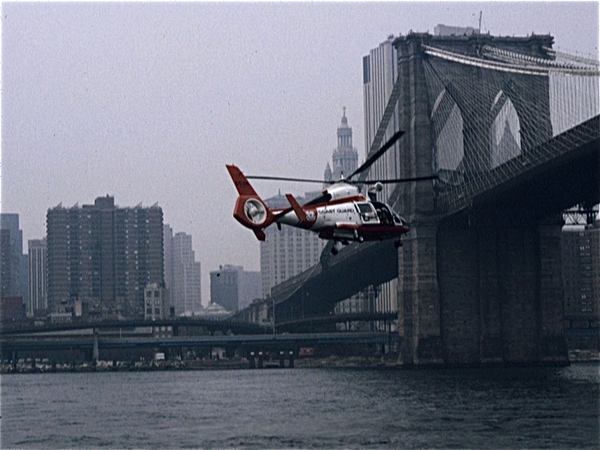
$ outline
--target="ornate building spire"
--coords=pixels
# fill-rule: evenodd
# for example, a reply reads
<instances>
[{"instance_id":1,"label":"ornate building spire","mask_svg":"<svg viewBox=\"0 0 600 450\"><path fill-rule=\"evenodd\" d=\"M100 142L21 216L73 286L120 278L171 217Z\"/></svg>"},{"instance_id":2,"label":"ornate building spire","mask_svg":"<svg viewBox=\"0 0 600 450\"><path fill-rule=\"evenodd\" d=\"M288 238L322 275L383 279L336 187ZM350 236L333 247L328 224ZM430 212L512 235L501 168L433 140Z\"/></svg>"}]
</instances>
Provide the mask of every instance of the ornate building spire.
<instances>
[{"instance_id":1,"label":"ornate building spire","mask_svg":"<svg viewBox=\"0 0 600 450\"><path fill-rule=\"evenodd\" d=\"M324 172L324 181L332 181L333 179L333 175L330 166L328 161Z\"/></svg>"},{"instance_id":2,"label":"ornate building spire","mask_svg":"<svg viewBox=\"0 0 600 450\"><path fill-rule=\"evenodd\" d=\"M346 115L346 107L343 107L343 114L340 125L337 130L337 148L333 153L333 179L336 180L340 179L350 174L356 170L358 166L358 152L352 145L352 128L348 126L348 121Z\"/></svg>"}]
</instances>

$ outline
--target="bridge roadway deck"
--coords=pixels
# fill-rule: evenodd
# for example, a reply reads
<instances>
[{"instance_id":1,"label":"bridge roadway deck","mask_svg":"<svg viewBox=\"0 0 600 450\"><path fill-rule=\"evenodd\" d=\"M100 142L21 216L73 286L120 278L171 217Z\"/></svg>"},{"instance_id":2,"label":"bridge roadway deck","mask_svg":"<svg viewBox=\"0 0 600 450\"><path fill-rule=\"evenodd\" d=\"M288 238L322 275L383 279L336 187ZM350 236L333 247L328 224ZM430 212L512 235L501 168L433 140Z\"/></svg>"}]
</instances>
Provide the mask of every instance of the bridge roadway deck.
<instances>
[{"instance_id":1,"label":"bridge roadway deck","mask_svg":"<svg viewBox=\"0 0 600 450\"><path fill-rule=\"evenodd\" d=\"M331 255L326 248L321 258L321 262L312 268L272 289L272 295L275 302L276 311L275 316L278 323L313 317L320 317L329 315L336 303L353 295L357 292L369 286L376 286L398 277L398 251L391 240L356 244L352 243L344 248L335 256Z\"/></svg>"},{"instance_id":2,"label":"bridge roadway deck","mask_svg":"<svg viewBox=\"0 0 600 450\"><path fill-rule=\"evenodd\" d=\"M180 347L192 347L197 346L263 348L275 347L292 348L307 347L326 344L388 344L393 337L388 333L372 332L337 332L331 333L255 335L209 336L163 337L98 337L98 348L103 349L133 348ZM14 351L32 351L70 349L74 348L85 349L93 349L94 341L94 336L51 338L21 337L1 340L1 350L4 355Z\"/></svg>"},{"instance_id":3,"label":"bridge roadway deck","mask_svg":"<svg viewBox=\"0 0 600 450\"><path fill-rule=\"evenodd\" d=\"M445 205L437 218L441 222L446 221L481 219L486 221L523 222L530 223L535 220L557 214L578 203L597 204L600 199L600 116L596 116L586 122L558 136L527 155L515 159L522 167L520 174L510 179L503 179L500 174L488 191L477 191L467 184L459 194L463 196L454 202L454 209L448 209L449 200L443 196L438 200ZM328 314L336 303L349 297L369 286L375 286L398 277L398 260L397 251L391 242L352 244L344 248L334 257L324 252L320 263L301 274L273 288L272 293L276 308L277 322ZM554 158L538 158L540 154L546 152L545 147L557 148ZM584 134L585 139L578 136Z\"/></svg>"}]
</instances>

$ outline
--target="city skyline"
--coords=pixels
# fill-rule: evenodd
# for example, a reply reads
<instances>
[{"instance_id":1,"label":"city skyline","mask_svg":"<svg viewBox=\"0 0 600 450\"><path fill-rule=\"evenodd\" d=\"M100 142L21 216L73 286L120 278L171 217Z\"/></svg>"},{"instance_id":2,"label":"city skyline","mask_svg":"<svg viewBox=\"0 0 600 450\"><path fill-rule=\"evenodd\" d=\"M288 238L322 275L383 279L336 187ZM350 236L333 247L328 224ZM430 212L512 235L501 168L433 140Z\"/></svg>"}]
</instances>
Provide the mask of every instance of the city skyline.
<instances>
[{"instance_id":1,"label":"city skyline","mask_svg":"<svg viewBox=\"0 0 600 450\"><path fill-rule=\"evenodd\" d=\"M45 237L45 212L59 203L75 205L109 193L125 205L161 205L167 223L194 236L194 249L203 267L203 298L208 298L208 272L229 263L255 270L260 266L259 247L231 217L236 194L226 174L225 163L235 163L247 173L318 178L335 147L335 130L343 107L353 126L359 158L364 160L362 78L362 58L391 35L432 31L437 24L477 27L481 10L483 32L500 35L552 34L556 49L598 55L598 3L351 3L237 4L83 3L79 4L13 3L3 4L2 181L2 212L20 214L24 242ZM266 199L279 191L297 193L312 189L304 186L262 183L256 187Z\"/></svg>"}]
</instances>

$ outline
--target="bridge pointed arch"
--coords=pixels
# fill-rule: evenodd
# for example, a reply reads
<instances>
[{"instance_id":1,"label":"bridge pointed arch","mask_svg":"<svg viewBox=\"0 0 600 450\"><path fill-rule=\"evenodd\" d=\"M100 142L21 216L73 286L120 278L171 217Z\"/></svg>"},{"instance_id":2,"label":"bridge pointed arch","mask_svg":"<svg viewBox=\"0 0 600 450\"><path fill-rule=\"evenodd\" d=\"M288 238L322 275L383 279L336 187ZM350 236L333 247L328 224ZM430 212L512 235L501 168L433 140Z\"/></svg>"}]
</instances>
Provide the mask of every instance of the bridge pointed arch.
<instances>
[{"instance_id":1,"label":"bridge pointed arch","mask_svg":"<svg viewBox=\"0 0 600 450\"><path fill-rule=\"evenodd\" d=\"M501 90L497 95L492 105L490 112L492 119L492 124L490 130L490 151L492 168L497 167L522 153L521 142L521 129L520 120L515 107L510 98Z\"/></svg>"},{"instance_id":2,"label":"bridge pointed arch","mask_svg":"<svg viewBox=\"0 0 600 450\"><path fill-rule=\"evenodd\" d=\"M457 182L457 180L462 178L462 166L464 155L464 122L460 109L446 89L442 89L438 95L434 103L431 114L431 122L433 126L434 140L433 146L434 158L434 171L444 180Z\"/></svg>"}]
</instances>

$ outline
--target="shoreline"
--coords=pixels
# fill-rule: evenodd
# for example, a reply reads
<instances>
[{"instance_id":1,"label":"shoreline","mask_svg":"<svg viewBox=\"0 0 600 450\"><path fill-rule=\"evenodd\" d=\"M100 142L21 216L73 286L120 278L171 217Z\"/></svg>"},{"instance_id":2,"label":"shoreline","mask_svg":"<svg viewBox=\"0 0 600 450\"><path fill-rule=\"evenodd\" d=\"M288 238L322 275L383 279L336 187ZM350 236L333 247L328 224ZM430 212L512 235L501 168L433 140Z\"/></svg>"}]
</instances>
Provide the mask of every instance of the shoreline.
<instances>
[{"instance_id":1,"label":"shoreline","mask_svg":"<svg viewBox=\"0 0 600 450\"><path fill-rule=\"evenodd\" d=\"M250 362L245 359L233 359L231 360L133 361L116 361L116 367L112 361L98 361L98 363L58 363L52 364L36 362L35 366L31 362L19 363L15 366L3 364L0 367L0 374L5 375L27 373L76 373L99 372L141 372L164 371L217 370L238 370L249 369L253 370L290 369L289 361L285 361L283 367L278 360L265 361L262 368L251 367ZM600 363L600 359L596 353L586 358L570 358L569 364L557 363L507 364L500 362L481 364L446 365L434 364L408 367L404 365L395 357L342 357L332 356L320 358L316 357L295 359L292 368L297 369L315 368L332 369L390 369L395 370L471 368L512 367L565 367L573 363Z\"/></svg>"}]
</instances>

